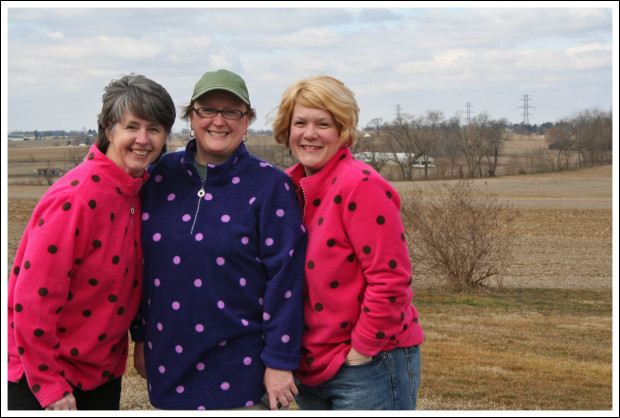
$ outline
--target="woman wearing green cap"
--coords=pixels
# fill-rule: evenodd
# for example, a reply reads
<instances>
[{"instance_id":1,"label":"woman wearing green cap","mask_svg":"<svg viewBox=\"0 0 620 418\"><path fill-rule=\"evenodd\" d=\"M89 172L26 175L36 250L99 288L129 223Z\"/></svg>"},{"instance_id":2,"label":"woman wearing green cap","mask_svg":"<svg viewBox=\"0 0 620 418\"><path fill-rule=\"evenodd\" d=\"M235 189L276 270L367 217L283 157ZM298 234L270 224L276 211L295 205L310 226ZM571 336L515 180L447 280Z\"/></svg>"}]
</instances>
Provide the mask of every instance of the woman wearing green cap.
<instances>
[{"instance_id":1,"label":"woman wearing green cap","mask_svg":"<svg viewBox=\"0 0 620 418\"><path fill-rule=\"evenodd\" d=\"M245 83L238 75L226 70L205 73L195 86L189 105L184 108L183 118L189 121L194 135L184 151L167 154L150 171L150 179L143 188L143 234L144 258L143 327L132 334L136 341L135 360L137 371L147 379L150 402L159 409L202 409L261 408L261 396L268 391L270 408L276 410L278 401L286 407L298 392L291 371L298 368L303 327L302 312L303 273L306 244L306 233L291 180L285 173L268 163L250 155L244 144L248 126L255 118Z\"/></svg>"}]
</instances>

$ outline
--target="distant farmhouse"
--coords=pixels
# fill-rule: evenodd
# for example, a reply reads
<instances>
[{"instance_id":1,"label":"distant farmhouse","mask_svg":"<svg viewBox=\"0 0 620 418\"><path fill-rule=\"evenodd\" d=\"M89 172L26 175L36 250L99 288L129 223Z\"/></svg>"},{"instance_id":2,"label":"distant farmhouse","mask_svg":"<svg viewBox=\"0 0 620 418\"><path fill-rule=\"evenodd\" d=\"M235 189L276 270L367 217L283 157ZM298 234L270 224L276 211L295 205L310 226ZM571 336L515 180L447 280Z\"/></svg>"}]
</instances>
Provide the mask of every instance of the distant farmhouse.
<instances>
[{"instance_id":1,"label":"distant farmhouse","mask_svg":"<svg viewBox=\"0 0 620 418\"><path fill-rule=\"evenodd\" d=\"M405 153L368 152L362 152L354 154L355 158L368 163L377 162L387 164L395 162L402 163L408 163L413 155ZM435 167L434 162L434 158L429 156L424 156L414 160L412 164L413 168Z\"/></svg>"}]
</instances>

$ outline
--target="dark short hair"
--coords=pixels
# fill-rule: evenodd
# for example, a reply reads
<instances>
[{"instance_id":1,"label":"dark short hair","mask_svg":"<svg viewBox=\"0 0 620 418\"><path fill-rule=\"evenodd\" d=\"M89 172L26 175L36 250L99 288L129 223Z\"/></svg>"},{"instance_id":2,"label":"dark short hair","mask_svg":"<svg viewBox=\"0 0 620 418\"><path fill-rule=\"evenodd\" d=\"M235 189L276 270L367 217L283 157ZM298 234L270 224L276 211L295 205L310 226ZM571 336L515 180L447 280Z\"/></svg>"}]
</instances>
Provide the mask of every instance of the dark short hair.
<instances>
[{"instance_id":1,"label":"dark short hair","mask_svg":"<svg viewBox=\"0 0 620 418\"><path fill-rule=\"evenodd\" d=\"M170 134L176 118L176 112L173 100L164 87L144 76L131 73L117 80L111 81L105 89L102 98L102 110L98 117L98 131L97 146L100 151L105 154L109 145L109 141L105 130L112 127L121 120L124 111L128 110L135 116L164 126L166 135ZM166 145L164 144L160 156L166 152Z\"/></svg>"}]
</instances>

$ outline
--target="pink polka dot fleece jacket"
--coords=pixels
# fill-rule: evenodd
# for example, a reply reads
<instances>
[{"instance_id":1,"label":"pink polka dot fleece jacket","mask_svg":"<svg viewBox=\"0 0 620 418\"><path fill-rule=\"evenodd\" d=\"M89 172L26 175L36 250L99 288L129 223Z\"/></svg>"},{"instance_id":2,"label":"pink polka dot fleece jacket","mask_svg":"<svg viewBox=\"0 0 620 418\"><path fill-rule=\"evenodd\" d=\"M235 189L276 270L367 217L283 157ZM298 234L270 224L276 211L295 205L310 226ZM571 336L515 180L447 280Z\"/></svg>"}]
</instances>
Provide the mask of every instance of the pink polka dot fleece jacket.
<instances>
[{"instance_id":1,"label":"pink polka dot fleece jacket","mask_svg":"<svg viewBox=\"0 0 620 418\"><path fill-rule=\"evenodd\" d=\"M412 305L411 268L403 225L400 216L400 197L392 186L368 165L353 158L350 149L342 148L318 173L305 178L304 168L298 164L287 170L295 185L303 208L303 219L308 231L308 246L305 269L304 310L305 331L302 340L302 360L297 375L307 385L317 385L332 378L344 362L351 346L361 353L369 356L398 347L408 347L423 343L423 333L416 308Z\"/></svg>"},{"instance_id":2,"label":"pink polka dot fleece jacket","mask_svg":"<svg viewBox=\"0 0 620 418\"><path fill-rule=\"evenodd\" d=\"M226 163L207 167L206 180L202 180L194 165L195 140L190 140L185 151L167 154L150 171L151 176L143 189L144 300L143 307L144 328L141 333L131 331L135 341L144 341L149 396L152 404L159 409L218 409L250 406L258 403L265 390L263 379L266 366L276 369L295 370L299 365L301 335L303 331L303 271L307 237L291 180L284 172L249 154L243 143Z\"/></svg>"},{"instance_id":3,"label":"pink polka dot fleece jacket","mask_svg":"<svg viewBox=\"0 0 620 418\"><path fill-rule=\"evenodd\" d=\"M140 202L138 193L148 174L138 179L131 177L92 145L85 161L64 175L46 192L37 205L23 235L8 282L8 380L14 382L25 374L31 389L44 408L73 390L67 380L80 389L91 390L125 373L128 350L128 329L139 308L142 285L140 234Z\"/></svg>"}]
</instances>

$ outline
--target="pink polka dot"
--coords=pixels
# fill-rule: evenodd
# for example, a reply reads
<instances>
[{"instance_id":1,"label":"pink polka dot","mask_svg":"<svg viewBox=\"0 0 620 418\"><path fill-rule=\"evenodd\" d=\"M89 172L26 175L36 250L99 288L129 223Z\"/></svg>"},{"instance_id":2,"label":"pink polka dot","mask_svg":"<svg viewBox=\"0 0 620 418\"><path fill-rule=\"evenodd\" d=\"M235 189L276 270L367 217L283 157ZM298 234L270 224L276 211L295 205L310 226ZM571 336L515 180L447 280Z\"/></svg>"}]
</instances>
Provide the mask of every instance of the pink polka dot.
<instances>
[{"instance_id":1,"label":"pink polka dot","mask_svg":"<svg viewBox=\"0 0 620 418\"><path fill-rule=\"evenodd\" d=\"M162 365L160 365L158 369L160 373L163 373L161 374L165 373L165 367Z\"/></svg>"},{"instance_id":2,"label":"pink polka dot","mask_svg":"<svg viewBox=\"0 0 620 418\"><path fill-rule=\"evenodd\" d=\"M202 283L201 279L198 278L194 280L194 286L197 287L201 287L202 285Z\"/></svg>"},{"instance_id":3,"label":"pink polka dot","mask_svg":"<svg viewBox=\"0 0 620 418\"><path fill-rule=\"evenodd\" d=\"M220 386L222 390L224 390L225 391L230 389L230 384L227 382L223 382Z\"/></svg>"},{"instance_id":4,"label":"pink polka dot","mask_svg":"<svg viewBox=\"0 0 620 418\"><path fill-rule=\"evenodd\" d=\"M245 405L245 407L250 407L254 405L255 404L251 401L247 401Z\"/></svg>"},{"instance_id":5,"label":"pink polka dot","mask_svg":"<svg viewBox=\"0 0 620 418\"><path fill-rule=\"evenodd\" d=\"M163 178L163 176L161 175L156 175L155 177L155 181L157 182L161 182Z\"/></svg>"},{"instance_id":6,"label":"pink polka dot","mask_svg":"<svg viewBox=\"0 0 620 418\"><path fill-rule=\"evenodd\" d=\"M161 234L159 233L155 233L153 236L153 241L157 242L161 240Z\"/></svg>"},{"instance_id":7,"label":"pink polka dot","mask_svg":"<svg viewBox=\"0 0 620 418\"><path fill-rule=\"evenodd\" d=\"M276 210L276 215L279 217L283 217L284 215L284 210L280 209Z\"/></svg>"},{"instance_id":8,"label":"pink polka dot","mask_svg":"<svg viewBox=\"0 0 620 418\"><path fill-rule=\"evenodd\" d=\"M175 351L180 354L183 352L183 347L181 345L177 345L175 348Z\"/></svg>"},{"instance_id":9,"label":"pink polka dot","mask_svg":"<svg viewBox=\"0 0 620 418\"><path fill-rule=\"evenodd\" d=\"M240 178L239 177L235 177L232 179L232 183L234 184L238 184L240 182Z\"/></svg>"},{"instance_id":10,"label":"pink polka dot","mask_svg":"<svg viewBox=\"0 0 620 418\"><path fill-rule=\"evenodd\" d=\"M288 335L284 335L281 337L281 341L284 343L288 343L290 340L290 336Z\"/></svg>"},{"instance_id":11,"label":"pink polka dot","mask_svg":"<svg viewBox=\"0 0 620 418\"><path fill-rule=\"evenodd\" d=\"M163 324L161 323L157 323L157 329L160 331L164 330L163 329Z\"/></svg>"},{"instance_id":12,"label":"pink polka dot","mask_svg":"<svg viewBox=\"0 0 620 418\"><path fill-rule=\"evenodd\" d=\"M265 244L268 246L272 246L274 244L274 240L272 238L268 238L265 240Z\"/></svg>"},{"instance_id":13,"label":"pink polka dot","mask_svg":"<svg viewBox=\"0 0 620 418\"><path fill-rule=\"evenodd\" d=\"M197 233L195 237L195 240L198 241L202 241L203 239L203 234L201 233Z\"/></svg>"},{"instance_id":14,"label":"pink polka dot","mask_svg":"<svg viewBox=\"0 0 620 418\"><path fill-rule=\"evenodd\" d=\"M156 278L155 280L154 278L154 285L157 287L161 286L160 285L160 279Z\"/></svg>"},{"instance_id":15,"label":"pink polka dot","mask_svg":"<svg viewBox=\"0 0 620 418\"><path fill-rule=\"evenodd\" d=\"M249 323L246 319L242 319L241 321L244 326L248 326L249 324Z\"/></svg>"},{"instance_id":16,"label":"pink polka dot","mask_svg":"<svg viewBox=\"0 0 620 418\"><path fill-rule=\"evenodd\" d=\"M189 222L191 219L191 215L187 214L186 214L182 216L182 220L185 222Z\"/></svg>"},{"instance_id":17,"label":"pink polka dot","mask_svg":"<svg viewBox=\"0 0 620 418\"><path fill-rule=\"evenodd\" d=\"M206 193L204 199L208 201L212 200L213 199L213 195L210 193Z\"/></svg>"},{"instance_id":18,"label":"pink polka dot","mask_svg":"<svg viewBox=\"0 0 620 418\"><path fill-rule=\"evenodd\" d=\"M152 344L153 343L149 341L147 344L148 348L151 349L153 348Z\"/></svg>"},{"instance_id":19,"label":"pink polka dot","mask_svg":"<svg viewBox=\"0 0 620 418\"><path fill-rule=\"evenodd\" d=\"M263 297L259 298L259 305L262 306L263 306L264 302L263 298L261 298Z\"/></svg>"},{"instance_id":20,"label":"pink polka dot","mask_svg":"<svg viewBox=\"0 0 620 418\"><path fill-rule=\"evenodd\" d=\"M270 318L271 318L269 313L265 312L263 314L263 319L266 321L270 320Z\"/></svg>"},{"instance_id":21,"label":"pink polka dot","mask_svg":"<svg viewBox=\"0 0 620 418\"><path fill-rule=\"evenodd\" d=\"M286 190L288 190L286 191L290 190L290 187L288 183L285 183L284 185Z\"/></svg>"},{"instance_id":22,"label":"pink polka dot","mask_svg":"<svg viewBox=\"0 0 620 418\"><path fill-rule=\"evenodd\" d=\"M168 195L167 200L170 201L174 200L176 196L174 195L176 194L172 193Z\"/></svg>"},{"instance_id":23,"label":"pink polka dot","mask_svg":"<svg viewBox=\"0 0 620 418\"><path fill-rule=\"evenodd\" d=\"M172 308L175 310L179 310L180 308L180 303L178 301L174 301L172 304Z\"/></svg>"},{"instance_id":24,"label":"pink polka dot","mask_svg":"<svg viewBox=\"0 0 620 418\"><path fill-rule=\"evenodd\" d=\"M184 391L184 387L182 386L177 386L176 390L178 394L179 393L183 393Z\"/></svg>"},{"instance_id":25,"label":"pink polka dot","mask_svg":"<svg viewBox=\"0 0 620 418\"><path fill-rule=\"evenodd\" d=\"M245 278L241 278L239 281L239 283L242 287L245 286L246 286L247 282Z\"/></svg>"},{"instance_id":26,"label":"pink polka dot","mask_svg":"<svg viewBox=\"0 0 620 418\"><path fill-rule=\"evenodd\" d=\"M286 293L285 291L284 297L287 299L289 299L292 295L292 293L289 289Z\"/></svg>"},{"instance_id":27,"label":"pink polka dot","mask_svg":"<svg viewBox=\"0 0 620 418\"><path fill-rule=\"evenodd\" d=\"M177 265L180 264L181 260L182 259L178 256L175 256L173 259L173 263Z\"/></svg>"},{"instance_id":28,"label":"pink polka dot","mask_svg":"<svg viewBox=\"0 0 620 418\"><path fill-rule=\"evenodd\" d=\"M217 302L217 305L219 309L224 309L225 307L225 303L221 300Z\"/></svg>"},{"instance_id":29,"label":"pink polka dot","mask_svg":"<svg viewBox=\"0 0 620 418\"><path fill-rule=\"evenodd\" d=\"M205 364L201 362L199 362L198 364L197 362L196 368L197 370L202 371L205 369Z\"/></svg>"},{"instance_id":30,"label":"pink polka dot","mask_svg":"<svg viewBox=\"0 0 620 418\"><path fill-rule=\"evenodd\" d=\"M253 197L249 200L249 203L250 205L253 204L256 199L257 198Z\"/></svg>"},{"instance_id":31,"label":"pink polka dot","mask_svg":"<svg viewBox=\"0 0 620 418\"><path fill-rule=\"evenodd\" d=\"M227 345L227 341L225 340L223 341L221 341L218 345L221 347L223 347Z\"/></svg>"},{"instance_id":32,"label":"pink polka dot","mask_svg":"<svg viewBox=\"0 0 620 418\"><path fill-rule=\"evenodd\" d=\"M291 249L289 252L289 256L292 258L294 254L294 249Z\"/></svg>"},{"instance_id":33,"label":"pink polka dot","mask_svg":"<svg viewBox=\"0 0 620 418\"><path fill-rule=\"evenodd\" d=\"M249 357L245 357L243 360L244 365L248 366L249 365L252 363L252 359Z\"/></svg>"},{"instance_id":34,"label":"pink polka dot","mask_svg":"<svg viewBox=\"0 0 620 418\"><path fill-rule=\"evenodd\" d=\"M221 219L222 222L225 223L229 222L231 218L230 217L230 216L226 214L222 216Z\"/></svg>"},{"instance_id":35,"label":"pink polka dot","mask_svg":"<svg viewBox=\"0 0 620 418\"><path fill-rule=\"evenodd\" d=\"M142 220L144 221L148 220L150 216L149 213L144 212L142 215Z\"/></svg>"},{"instance_id":36,"label":"pink polka dot","mask_svg":"<svg viewBox=\"0 0 620 418\"><path fill-rule=\"evenodd\" d=\"M216 263L221 266L225 264L225 259L223 257L219 257L216 259Z\"/></svg>"},{"instance_id":37,"label":"pink polka dot","mask_svg":"<svg viewBox=\"0 0 620 418\"><path fill-rule=\"evenodd\" d=\"M196 324L195 328L196 332L199 332L200 333L204 331L204 326L201 324Z\"/></svg>"},{"instance_id":38,"label":"pink polka dot","mask_svg":"<svg viewBox=\"0 0 620 418\"><path fill-rule=\"evenodd\" d=\"M241 241L243 245L247 245L249 242L249 238L247 236L243 236L245 237L242 237Z\"/></svg>"}]
</instances>

